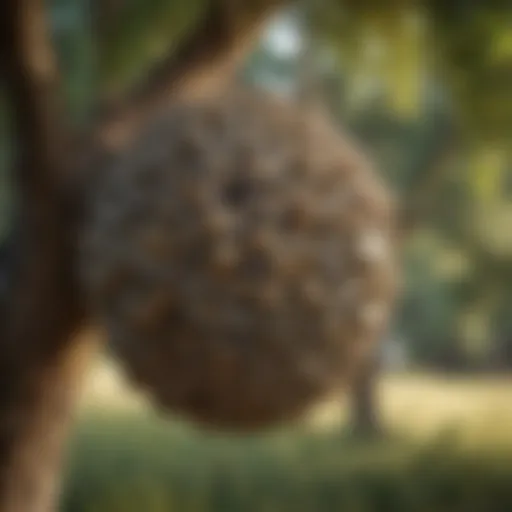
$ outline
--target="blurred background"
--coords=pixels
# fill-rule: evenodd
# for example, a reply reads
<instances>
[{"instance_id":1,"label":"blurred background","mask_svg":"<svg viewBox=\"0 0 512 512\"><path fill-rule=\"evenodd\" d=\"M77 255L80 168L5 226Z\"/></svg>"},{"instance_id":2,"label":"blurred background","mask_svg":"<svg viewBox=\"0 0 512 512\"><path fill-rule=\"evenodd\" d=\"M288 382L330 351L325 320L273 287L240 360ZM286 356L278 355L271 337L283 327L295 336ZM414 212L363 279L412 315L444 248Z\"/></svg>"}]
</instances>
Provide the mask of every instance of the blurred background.
<instances>
[{"instance_id":1,"label":"blurred background","mask_svg":"<svg viewBox=\"0 0 512 512\"><path fill-rule=\"evenodd\" d=\"M248 57L237 78L290 98L301 96L313 101L341 126L349 128L368 151L399 200L405 233L403 260L405 289L389 336L383 341L378 360L347 395L319 407L305 423L251 438L230 438L199 431L177 420L169 423L156 416L141 397L127 387L109 357L99 359L84 394L70 452L62 511L68 512L334 511L512 511L512 194L512 2L505 0L304 0L270 20L255 51ZM202 0L102 0L51 0L51 21L63 68L67 99L78 124L87 121L95 97L115 95L167 51L170 39L178 41L192 29L206 3ZM8 118L0 107L0 241L7 235L16 203L8 172L11 143Z\"/></svg>"}]
</instances>

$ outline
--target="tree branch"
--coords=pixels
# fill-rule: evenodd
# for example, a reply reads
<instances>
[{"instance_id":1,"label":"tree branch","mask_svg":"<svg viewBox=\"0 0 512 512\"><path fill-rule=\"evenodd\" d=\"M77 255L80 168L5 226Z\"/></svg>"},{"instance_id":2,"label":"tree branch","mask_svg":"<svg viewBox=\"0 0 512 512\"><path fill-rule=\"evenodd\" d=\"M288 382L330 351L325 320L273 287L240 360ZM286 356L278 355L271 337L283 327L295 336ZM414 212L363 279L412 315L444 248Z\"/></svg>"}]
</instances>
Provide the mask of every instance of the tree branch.
<instances>
[{"instance_id":1,"label":"tree branch","mask_svg":"<svg viewBox=\"0 0 512 512\"><path fill-rule=\"evenodd\" d=\"M241 59L247 54L260 31L262 25L274 11L290 2L283 0L208 0L203 14L196 27L176 46L170 48L167 55L149 71L143 79L126 93L120 101L99 106L96 127L104 140L117 142L146 112L164 104L176 96L200 95L214 91L224 83L230 79Z\"/></svg>"}]
</instances>

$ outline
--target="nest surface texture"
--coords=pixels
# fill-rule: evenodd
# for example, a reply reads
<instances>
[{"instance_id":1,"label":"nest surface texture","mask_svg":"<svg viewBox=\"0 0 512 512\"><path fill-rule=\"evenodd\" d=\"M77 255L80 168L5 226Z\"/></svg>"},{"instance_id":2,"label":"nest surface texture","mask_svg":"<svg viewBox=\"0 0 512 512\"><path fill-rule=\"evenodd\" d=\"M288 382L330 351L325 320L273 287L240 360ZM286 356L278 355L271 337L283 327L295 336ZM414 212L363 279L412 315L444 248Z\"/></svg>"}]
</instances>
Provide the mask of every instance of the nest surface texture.
<instances>
[{"instance_id":1,"label":"nest surface texture","mask_svg":"<svg viewBox=\"0 0 512 512\"><path fill-rule=\"evenodd\" d=\"M97 182L92 195L82 251L82 273L91 301L105 325L114 350L129 376L162 407L205 425L230 429L256 429L298 417L314 403L338 388L385 331L395 291L395 262L393 254L393 210L388 194L359 150L329 123L259 91L236 91L216 99L174 105L147 124L136 139Z\"/></svg>"}]
</instances>

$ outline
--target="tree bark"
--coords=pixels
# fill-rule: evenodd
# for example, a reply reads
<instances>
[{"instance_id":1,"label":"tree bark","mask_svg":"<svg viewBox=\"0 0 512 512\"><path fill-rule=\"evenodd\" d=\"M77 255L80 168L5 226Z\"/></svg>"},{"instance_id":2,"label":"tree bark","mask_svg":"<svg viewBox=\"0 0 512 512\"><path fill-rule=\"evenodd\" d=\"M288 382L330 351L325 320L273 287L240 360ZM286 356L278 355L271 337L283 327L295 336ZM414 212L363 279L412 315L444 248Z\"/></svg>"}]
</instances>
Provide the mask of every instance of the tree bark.
<instances>
[{"instance_id":1,"label":"tree bark","mask_svg":"<svg viewBox=\"0 0 512 512\"><path fill-rule=\"evenodd\" d=\"M352 411L351 426L351 430L354 435L369 438L380 436L383 432L377 389L379 379L380 367L380 358L377 355L366 362L356 376L351 394L352 402L351 413Z\"/></svg>"},{"instance_id":2,"label":"tree bark","mask_svg":"<svg viewBox=\"0 0 512 512\"><path fill-rule=\"evenodd\" d=\"M291 1L285 0L207 0L205 10L196 26L175 48L171 48L165 57L152 68L148 74L117 101L108 100L106 105L97 105L97 121L94 133L99 135L104 144L114 148L121 146L131 134L134 126L138 126L146 115L177 97L197 97L207 94L212 94L232 79L237 67L250 50L265 21L277 10Z\"/></svg>"},{"instance_id":3,"label":"tree bark","mask_svg":"<svg viewBox=\"0 0 512 512\"><path fill-rule=\"evenodd\" d=\"M4 0L0 6L2 72L12 110L18 147L16 171L19 214L15 264L10 281L1 330L2 356L0 363L0 511L5 512L40 512L52 510L59 483L57 476L66 424L71 412L78 367L85 361L84 355L76 356L83 348L71 341L72 335L79 327L83 309L74 279L72 229L73 210L65 199L66 174L69 169L68 141L57 99L56 88L58 80L57 69L48 35L43 0Z\"/></svg>"},{"instance_id":4,"label":"tree bark","mask_svg":"<svg viewBox=\"0 0 512 512\"><path fill-rule=\"evenodd\" d=\"M241 53L239 47L269 13L269 9L285 2L276 0L245 2L237 0L212 0L202 23L186 41L151 73L142 86L128 95L114 116L103 116L79 148L65 124L66 116L58 102L58 72L49 35L44 0L1 0L0 5L0 77L5 83L15 125L17 149L16 175L19 206L13 263L8 276L4 299L0 301L0 339L2 354L0 361L0 512L50 512L55 509L59 491L62 450L81 376L95 348L92 340L77 335L85 319L85 309L75 273L75 245L83 192L77 185L81 158L97 158L108 144L105 134L119 119L123 124L137 118L140 112L168 98L171 91L190 87L215 72L224 72L234 64Z\"/></svg>"}]
</instances>

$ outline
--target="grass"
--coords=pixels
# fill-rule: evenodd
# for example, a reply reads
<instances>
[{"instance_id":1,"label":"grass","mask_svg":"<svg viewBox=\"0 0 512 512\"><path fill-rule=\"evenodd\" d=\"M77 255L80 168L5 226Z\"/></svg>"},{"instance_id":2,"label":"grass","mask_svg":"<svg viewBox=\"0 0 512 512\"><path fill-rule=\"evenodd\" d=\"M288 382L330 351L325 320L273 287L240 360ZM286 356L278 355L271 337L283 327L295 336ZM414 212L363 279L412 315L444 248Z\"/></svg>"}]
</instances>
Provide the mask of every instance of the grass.
<instances>
[{"instance_id":1,"label":"grass","mask_svg":"<svg viewBox=\"0 0 512 512\"><path fill-rule=\"evenodd\" d=\"M68 474L63 499L62 512L274 512L369 512L434 511L487 512L512 510L512 411L506 411L512 399L512 383L502 379L465 380L447 379L425 375L391 376L384 379L380 391L384 416L395 436L381 441L359 442L342 434L343 410L328 403L313 415L310 422L280 431L249 438L208 435L175 421L170 423L148 412L140 398L121 391L110 368L106 373L95 375L82 404L81 417L71 444Z\"/></svg>"},{"instance_id":2,"label":"grass","mask_svg":"<svg viewBox=\"0 0 512 512\"><path fill-rule=\"evenodd\" d=\"M499 446L512 442L512 377L455 377L416 373L410 374L386 375L382 380L378 391L381 410L385 422L393 431L422 440L427 440L447 430L458 430L460 438L469 444L493 443ZM110 363L100 365L91 373L81 405L81 410L84 415L110 413L131 412L147 416L149 408L143 397L129 388L114 365ZM338 428L346 420L347 406L340 400L323 403L308 417L308 423L314 430L327 431Z\"/></svg>"}]
</instances>

